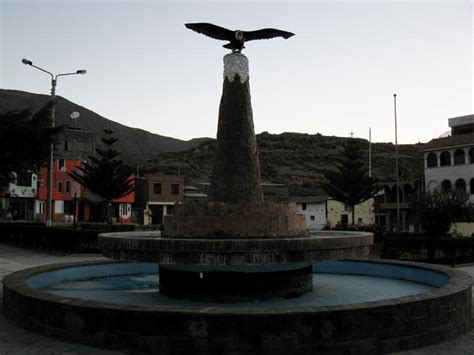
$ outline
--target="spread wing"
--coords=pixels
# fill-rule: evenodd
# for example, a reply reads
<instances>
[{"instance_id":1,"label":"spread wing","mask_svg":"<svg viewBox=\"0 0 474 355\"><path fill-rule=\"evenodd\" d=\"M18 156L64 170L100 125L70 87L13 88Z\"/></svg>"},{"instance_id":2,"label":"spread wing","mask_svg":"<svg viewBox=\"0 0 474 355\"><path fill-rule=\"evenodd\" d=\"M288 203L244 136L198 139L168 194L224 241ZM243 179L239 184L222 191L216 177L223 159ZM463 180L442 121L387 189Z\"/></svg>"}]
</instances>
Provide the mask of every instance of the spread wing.
<instances>
[{"instance_id":1,"label":"spread wing","mask_svg":"<svg viewBox=\"0 0 474 355\"><path fill-rule=\"evenodd\" d=\"M269 39L277 37L282 37L286 39L291 38L289 37L294 36L294 33L289 32L271 28L264 28L266 29L262 29L254 31L245 31L244 33L244 37L246 41L255 40L265 39Z\"/></svg>"},{"instance_id":2,"label":"spread wing","mask_svg":"<svg viewBox=\"0 0 474 355\"><path fill-rule=\"evenodd\" d=\"M219 40L224 40L231 41L234 37L234 32L225 28L215 25L208 23L189 23L185 24L186 28L190 29L194 31Z\"/></svg>"}]
</instances>

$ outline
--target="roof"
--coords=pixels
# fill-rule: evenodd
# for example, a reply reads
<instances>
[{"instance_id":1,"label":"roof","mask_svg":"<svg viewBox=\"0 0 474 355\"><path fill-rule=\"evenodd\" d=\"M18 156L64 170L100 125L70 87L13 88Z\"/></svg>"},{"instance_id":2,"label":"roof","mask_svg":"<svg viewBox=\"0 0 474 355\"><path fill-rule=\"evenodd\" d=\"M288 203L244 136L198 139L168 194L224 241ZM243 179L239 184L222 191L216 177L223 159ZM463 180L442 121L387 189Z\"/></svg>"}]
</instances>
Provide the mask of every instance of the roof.
<instances>
[{"instance_id":1,"label":"roof","mask_svg":"<svg viewBox=\"0 0 474 355\"><path fill-rule=\"evenodd\" d=\"M472 115L468 115L450 118L448 121L449 127L455 127L470 124L474 124L474 115L470 114Z\"/></svg>"},{"instance_id":2,"label":"roof","mask_svg":"<svg viewBox=\"0 0 474 355\"><path fill-rule=\"evenodd\" d=\"M455 135L447 137L433 139L429 142L421 147L421 151L433 150L443 148L455 147L456 146L474 145L474 133L469 133L467 134Z\"/></svg>"},{"instance_id":3,"label":"roof","mask_svg":"<svg viewBox=\"0 0 474 355\"><path fill-rule=\"evenodd\" d=\"M207 194L196 192L189 192L191 193L185 192L184 195L185 197L198 198L206 198L207 196Z\"/></svg>"},{"instance_id":4,"label":"roof","mask_svg":"<svg viewBox=\"0 0 474 355\"><path fill-rule=\"evenodd\" d=\"M292 199L291 198L291 202L298 203L319 203L324 202L331 199L331 197L323 195L321 196L299 196Z\"/></svg>"}]
</instances>

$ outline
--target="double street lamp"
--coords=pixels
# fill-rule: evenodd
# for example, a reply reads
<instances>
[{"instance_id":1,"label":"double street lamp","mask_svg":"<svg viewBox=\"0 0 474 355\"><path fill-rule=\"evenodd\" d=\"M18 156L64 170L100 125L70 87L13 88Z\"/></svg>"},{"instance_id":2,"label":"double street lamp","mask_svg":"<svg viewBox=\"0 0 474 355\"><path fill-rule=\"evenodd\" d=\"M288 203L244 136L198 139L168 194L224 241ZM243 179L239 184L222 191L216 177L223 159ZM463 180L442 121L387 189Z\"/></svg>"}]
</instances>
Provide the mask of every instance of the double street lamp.
<instances>
[{"instance_id":1,"label":"double street lamp","mask_svg":"<svg viewBox=\"0 0 474 355\"><path fill-rule=\"evenodd\" d=\"M75 75L82 75L86 74L86 70L78 70L75 72L67 73L63 73L55 75L48 71L44 69L37 66L33 65L32 61L23 58L22 61L23 64L31 66L37 69L50 75L51 77L51 95L52 99L51 118L51 125L54 129L55 125L55 94L58 77L62 76ZM51 143L50 148L49 159L47 167L48 172L47 191L47 208L46 225L51 227L52 223L52 195L53 173L53 161L54 145L55 144Z\"/></svg>"}]
</instances>

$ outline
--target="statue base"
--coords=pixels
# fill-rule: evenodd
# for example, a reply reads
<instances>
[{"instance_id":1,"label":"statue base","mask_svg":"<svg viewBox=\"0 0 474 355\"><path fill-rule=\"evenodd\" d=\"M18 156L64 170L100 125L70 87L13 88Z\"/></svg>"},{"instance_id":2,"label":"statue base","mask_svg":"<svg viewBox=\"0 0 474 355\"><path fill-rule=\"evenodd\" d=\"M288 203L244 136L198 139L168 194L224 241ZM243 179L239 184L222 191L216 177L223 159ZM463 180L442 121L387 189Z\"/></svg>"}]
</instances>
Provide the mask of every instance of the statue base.
<instances>
[{"instance_id":1,"label":"statue base","mask_svg":"<svg viewBox=\"0 0 474 355\"><path fill-rule=\"evenodd\" d=\"M211 239L259 238L298 237L309 236L304 215L297 214L296 204L289 204L272 202L235 204L218 202L199 202L197 203L185 203L176 205L174 215L165 217L163 234L165 237Z\"/></svg>"}]
</instances>

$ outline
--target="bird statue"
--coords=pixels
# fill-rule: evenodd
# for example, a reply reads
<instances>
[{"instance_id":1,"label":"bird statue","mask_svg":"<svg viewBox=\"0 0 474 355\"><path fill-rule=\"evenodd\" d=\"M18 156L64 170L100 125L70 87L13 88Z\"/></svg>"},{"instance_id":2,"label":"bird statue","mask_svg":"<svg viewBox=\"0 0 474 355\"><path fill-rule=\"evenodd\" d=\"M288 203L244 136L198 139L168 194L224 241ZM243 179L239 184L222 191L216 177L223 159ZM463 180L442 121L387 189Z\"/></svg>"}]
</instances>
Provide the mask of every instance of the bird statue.
<instances>
[{"instance_id":1,"label":"bird statue","mask_svg":"<svg viewBox=\"0 0 474 355\"><path fill-rule=\"evenodd\" d=\"M271 28L267 28L253 31L247 31L237 30L233 31L210 23L190 23L185 24L186 28L218 40L230 41L222 47L233 50L231 52L241 52L244 47L244 43L247 41L265 39L269 39L277 37L282 37L287 39L294 35L294 33Z\"/></svg>"}]
</instances>

